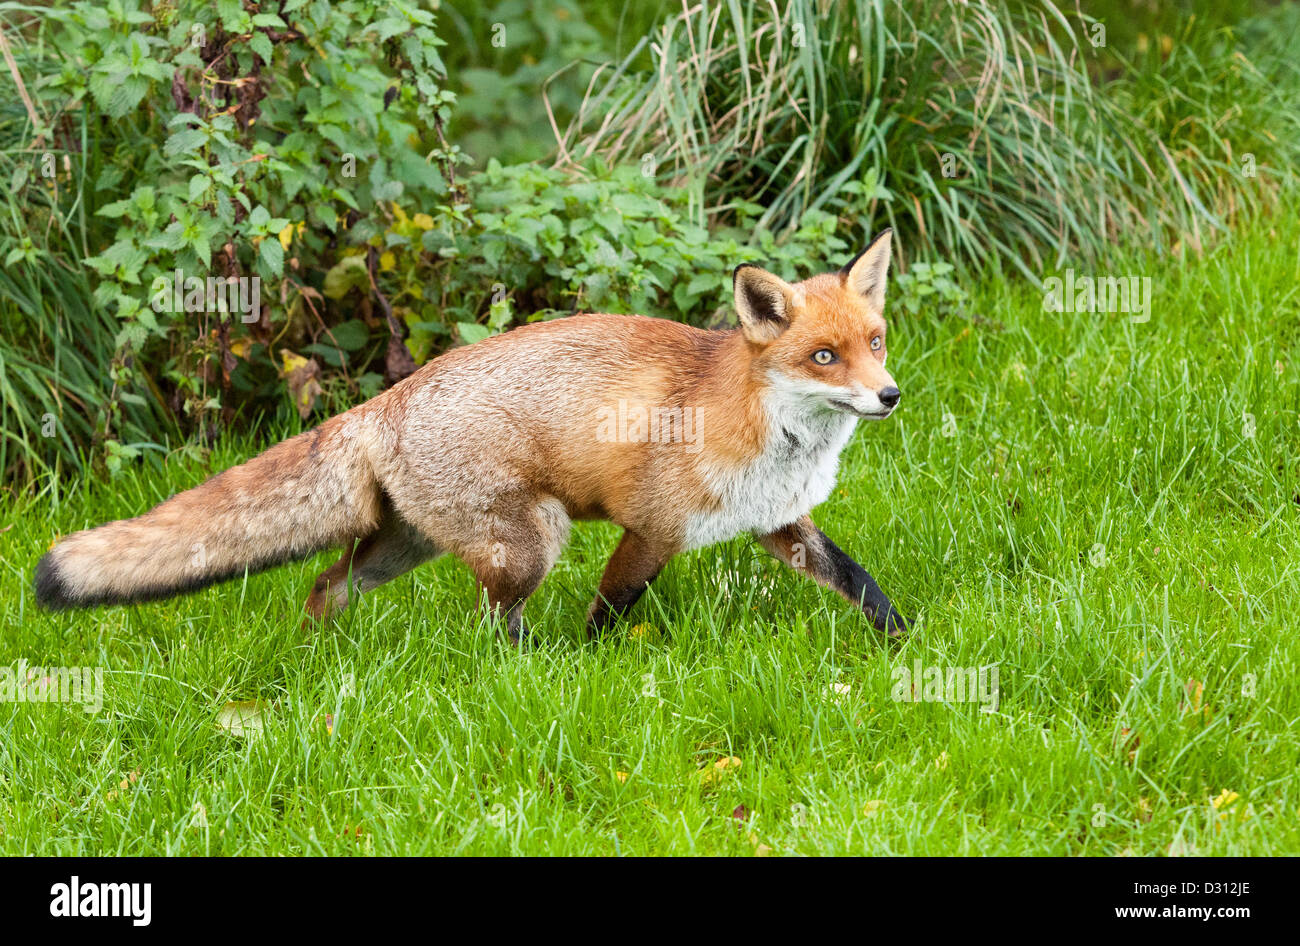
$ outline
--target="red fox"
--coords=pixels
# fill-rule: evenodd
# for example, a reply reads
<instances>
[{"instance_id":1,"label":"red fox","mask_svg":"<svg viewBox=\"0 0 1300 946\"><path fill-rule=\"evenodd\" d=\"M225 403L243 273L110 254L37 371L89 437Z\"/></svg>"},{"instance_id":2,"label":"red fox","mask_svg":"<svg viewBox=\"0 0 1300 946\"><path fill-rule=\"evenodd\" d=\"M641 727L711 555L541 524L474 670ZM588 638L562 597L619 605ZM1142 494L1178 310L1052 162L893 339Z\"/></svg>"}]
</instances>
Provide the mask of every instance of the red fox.
<instances>
[{"instance_id":1,"label":"red fox","mask_svg":"<svg viewBox=\"0 0 1300 946\"><path fill-rule=\"evenodd\" d=\"M732 274L739 329L708 331L649 317L590 314L531 324L446 353L366 402L137 516L72 534L39 561L34 585L39 603L52 609L138 602L173 596L337 546L343 556L317 578L305 606L316 620L347 606L350 590L365 593L440 554L451 553L469 565L512 641L524 638L523 608L558 558L573 520L607 519L624 528L587 616L592 635L629 610L673 555L750 532L776 557L846 597L891 637L908 626L869 574L816 527L809 515L834 486L838 457L861 418L880 420L891 414L901 397L886 364L884 306L891 237L887 229L842 270L791 284L749 263Z\"/></svg>"}]
</instances>

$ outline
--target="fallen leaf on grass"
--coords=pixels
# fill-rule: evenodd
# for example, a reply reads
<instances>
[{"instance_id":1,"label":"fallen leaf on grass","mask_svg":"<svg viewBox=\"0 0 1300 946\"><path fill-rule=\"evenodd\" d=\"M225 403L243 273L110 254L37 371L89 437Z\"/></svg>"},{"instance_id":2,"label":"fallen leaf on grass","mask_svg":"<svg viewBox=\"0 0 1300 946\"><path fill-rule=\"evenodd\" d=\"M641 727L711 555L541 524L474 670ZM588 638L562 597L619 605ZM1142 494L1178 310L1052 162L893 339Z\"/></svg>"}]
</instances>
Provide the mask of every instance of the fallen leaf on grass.
<instances>
[{"instance_id":1,"label":"fallen leaf on grass","mask_svg":"<svg viewBox=\"0 0 1300 946\"><path fill-rule=\"evenodd\" d=\"M265 706L260 700L249 700L251 701L228 702L217 713L216 722L217 726L233 736L255 739L263 735Z\"/></svg>"},{"instance_id":2,"label":"fallen leaf on grass","mask_svg":"<svg viewBox=\"0 0 1300 946\"><path fill-rule=\"evenodd\" d=\"M124 778L119 782L118 789L111 790L105 795L105 800L111 802L116 800L121 797L137 782L140 775L139 768L133 770Z\"/></svg>"},{"instance_id":3,"label":"fallen leaf on grass","mask_svg":"<svg viewBox=\"0 0 1300 946\"><path fill-rule=\"evenodd\" d=\"M1219 795L1211 799L1212 806L1217 810L1222 810L1228 808L1240 798L1239 794L1224 788Z\"/></svg>"},{"instance_id":4,"label":"fallen leaf on grass","mask_svg":"<svg viewBox=\"0 0 1300 946\"><path fill-rule=\"evenodd\" d=\"M713 765L700 770L700 777L702 786L706 790L714 785L729 772L739 769L743 761L738 757L731 756L722 758L713 763Z\"/></svg>"},{"instance_id":5,"label":"fallen leaf on grass","mask_svg":"<svg viewBox=\"0 0 1300 946\"><path fill-rule=\"evenodd\" d=\"M1211 720L1211 711L1209 705L1203 705L1204 684L1191 677L1183 687L1188 699L1184 702L1180 702L1179 708L1183 714L1200 715L1207 726Z\"/></svg>"},{"instance_id":6,"label":"fallen leaf on grass","mask_svg":"<svg viewBox=\"0 0 1300 946\"><path fill-rule=\"evenodd\" d=\"M827 692L835 702L843 702L849 698L851 694L851 689L850 684L835 682L829 685Z\"/></svg>"},{"instance_id":7,"label":"fallen leaf on grass","mask_svg":"<svg viewBox=\"0 0 1300 946\"><path fill-rule=\"evenodd\" d=\"M1236 804L1241 797L1237 792L1223 789L1220 794L1210 800L1212 807L1217 814L1214 824L1216 833L1222 831L1225 824L1232 822L1243 823L1254 815L1254 806L1249 804L1243 805Z\"/></svg>"}]
</instances>

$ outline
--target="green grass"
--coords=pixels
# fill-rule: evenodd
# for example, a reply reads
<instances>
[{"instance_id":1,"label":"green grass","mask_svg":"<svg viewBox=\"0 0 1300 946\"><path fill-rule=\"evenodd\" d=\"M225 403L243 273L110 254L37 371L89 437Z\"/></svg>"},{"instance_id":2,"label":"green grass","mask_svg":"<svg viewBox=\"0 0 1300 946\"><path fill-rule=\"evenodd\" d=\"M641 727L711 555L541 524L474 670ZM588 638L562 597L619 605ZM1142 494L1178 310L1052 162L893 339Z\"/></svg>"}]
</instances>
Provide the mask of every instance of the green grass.
<instances>
[{"instance_id":1,"label":"green grass","mask_svg":"<svg viewBox=\"0 0 1300 946\"><path fill-rule=\"evenodd\" d=\"M1154 278L1153 317L1044 313L1036 290L994 278L974 286L970 317L893 321L890 365L905 396L890 422L861 428L847 452L838 490L814 516L920 624L904 644L889 646L850 608L740 541L677 559L626 623L594 647L579 643L580 620L616 533L605 525L577 525L570 548L527 609L539 643L517 653L474 617L475 589L465 568L447 559L372 593L330 630L301 633L297 609L326 556L168 603L50 616L33 607L29 572L53 535L136 512L251 452L226 443L202 470L191 461L6 502L0 523L0 664L105 667L105 709L96 717L68 705L0 704L0 851L6 854L721 853L1043 854L1262 854L1300 851L1300 638L1300 365L1296 364L1300 223L1280 218L1238 235L1198 260L1130 256L1127 272ZM928 667L999 665L1000 705L893 702L891 671L920 660ZM225 702L266 701L262 737L234 737L216 722ZM700 772L733 755L742 764L705 782ZM1226 789L1240 797L1217 812L1210 800Z\"/></svg>"}]
</instances>

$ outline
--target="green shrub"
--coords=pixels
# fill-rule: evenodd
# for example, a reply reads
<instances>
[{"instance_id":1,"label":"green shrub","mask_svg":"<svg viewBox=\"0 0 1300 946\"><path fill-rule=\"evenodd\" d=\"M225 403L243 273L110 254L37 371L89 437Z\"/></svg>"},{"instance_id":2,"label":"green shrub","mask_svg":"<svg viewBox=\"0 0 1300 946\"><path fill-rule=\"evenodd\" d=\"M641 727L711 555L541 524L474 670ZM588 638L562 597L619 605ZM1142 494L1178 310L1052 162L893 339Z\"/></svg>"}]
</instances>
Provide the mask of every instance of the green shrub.
<instances>
[{"instance_id":1,"label":"green shrub","mask_svg":"<svg viewBox=\"0 0 1300 946\"><path fill-rule=\"evenodd\" d=\"M712 232L691 223L690 193L660 186L639 167L594 168L582 173L525 165L503 166L493 160L484 172L469 179L472 225L459 233L417 222L398 209L398 223L385 237L385 267L397 284L391 299L412 329L411 346L418 360L447 341L472 341L517 322L549 318L578 311L637 312L702 324L717 321L730 302L730 271L741 261L758 261L791 278L839 266L852 255L847 244L834 234L838 221L827 213L811 212L785 241L778 243L770 232L752 226L759 207L739 208L736 227Z\"/></svg>"},{"instance_id":2,"label":"green shrub","mask_svg":"<svg viewBox=\"0 0 1300 946\"><path fill-rule=\"evenodd\" d=\"M453 228L463 210L454 168L461 155L442 134L454 98L441 84L443 69L432 14L415 3L354 0L248 5L232 0L155 3L125 0L107 6L86 2L35 12L14 3L0 7L24 40L15 55L35 113L4 124L11 211L0 242L8 274L3 289L6 322L33 321L0 349L6 432L26 446L33 440L32 421L53 413L64 436L50 441L53 454L78 464L87 428L119 456L130 439L157 443L169 430L205 432L243 412L275 406L270 394L290 389L295 401L319 381L288 370L303 364L298 349L332 351L337 372L328 379L353 395L377 388L380 369L395 377L413 366L401 346L390 347L387 321L371 311L345 311L323 304L322 277L350 247L365 247L388 228L391 201L412 202ZM70 311L51 312L72 294L43 295L51 269L73 272L78 296L93 285L93 299ZM244 279L246 312L190 289L210 277ZM2 457L7 476L31 462L26 451ZM165 291L180 271L184 294ZM35 149L11 147L35 134Z\"/></svg>"}]
</instances>

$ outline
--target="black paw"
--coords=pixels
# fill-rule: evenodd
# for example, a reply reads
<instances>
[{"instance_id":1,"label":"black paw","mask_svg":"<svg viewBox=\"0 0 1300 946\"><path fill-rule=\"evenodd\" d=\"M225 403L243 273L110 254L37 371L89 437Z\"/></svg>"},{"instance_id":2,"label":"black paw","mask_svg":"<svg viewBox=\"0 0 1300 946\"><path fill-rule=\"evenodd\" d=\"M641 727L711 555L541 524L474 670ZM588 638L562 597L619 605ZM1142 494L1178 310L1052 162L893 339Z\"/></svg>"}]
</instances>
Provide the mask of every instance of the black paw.
<instances>
[{"instance_id":1,"label":"black paw","mask_svg":"<svg viewBox=\"0 0 1300 946\"><path fill-rule=\"evenodd\" d=\"M535 637L532 631L524 621L521 619L507 627L507 637L510 643L521 649L529 645L534 642Z\"/></svg>"},{"instance_id":2,"label":"black paw","mask_svg":"<svg viewBox=\"0 0 1300 946\"><path fill-rule=\"evenodd\" d=\"M890 604L874 614L872 620L876 629L884 632L888 638L899 639L907 633L911 623Z\"/></svg>"}]
</instances>

